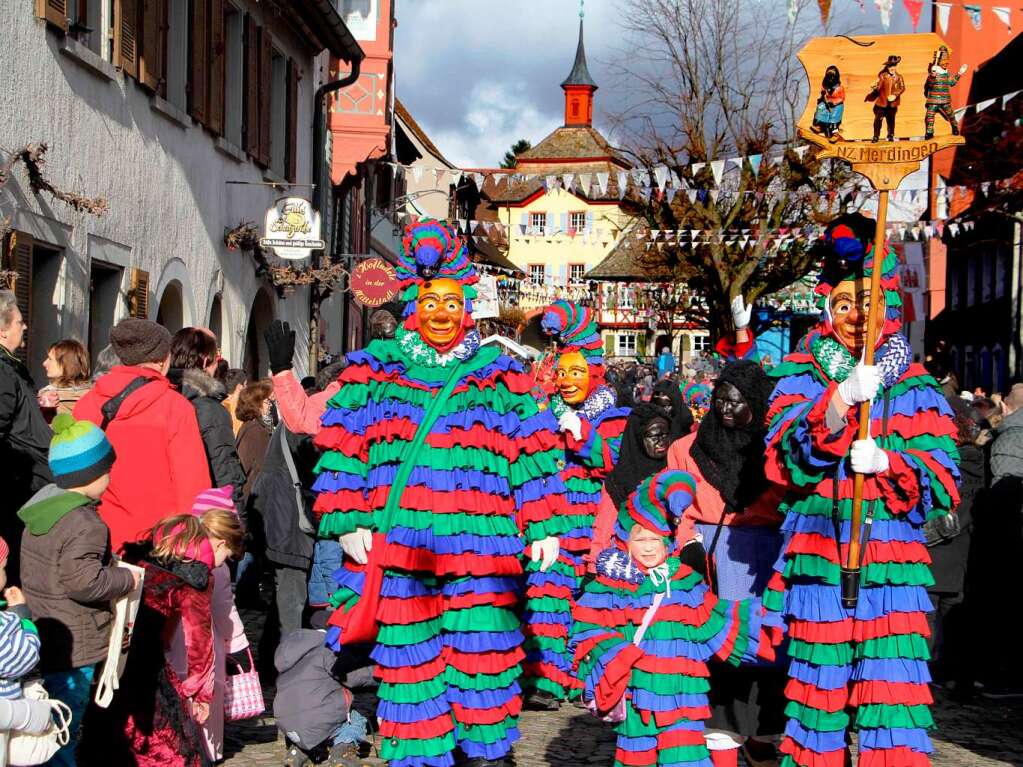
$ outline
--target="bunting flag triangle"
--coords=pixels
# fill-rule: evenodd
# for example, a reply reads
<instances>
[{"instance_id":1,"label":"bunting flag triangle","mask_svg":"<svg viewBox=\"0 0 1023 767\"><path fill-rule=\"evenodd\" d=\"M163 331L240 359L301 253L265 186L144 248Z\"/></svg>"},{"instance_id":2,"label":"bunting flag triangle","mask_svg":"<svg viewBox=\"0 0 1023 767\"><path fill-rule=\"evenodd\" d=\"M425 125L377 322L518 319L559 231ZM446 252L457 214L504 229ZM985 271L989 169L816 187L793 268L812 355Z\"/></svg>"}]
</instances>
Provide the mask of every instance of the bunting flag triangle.
<instances>
[{"instance_id":1,"label":"bunting flag triangle","mask_svg":"<svg viewBox=\"0 0 1023 767\"><path fill-rule=\"evenodd\" d=\"M831 0L817 0L821 18L822 25L826 26L827 24L831 4Z\"/></svg>"},{"instance_id":2,"label":"bunting flag triangle","mask_svg":"<svg viewBox=\"0 0 1023 767\"><path fill-rule=\"evenodd\" d=\"M706 167L706 162L698 162L690 165L692 176L695 179L701 170Z\"/></svg>"},{"instance_id":3,"label":"bunting flag triangle","mask_svg":"<svg viewBox=\"0 0 1023 767\"><path fill-rule=\"evenodd\" d=\"M990 9L1002 23L1006 25L1008 33L1011 34L1012 29L1011 26L1011 11L1010 7L999 6L995 6Z\"/></svg>"},{"instance_id":4,"label":"bunting flag triangle","mask_svg":"<svg viewBox=\"0 0 1023 767\"><path fill-rule=\"evenodd\" d=\"M715 188L709 191L710 196L713 202L717 202L719 198L720 194L720 190Z\"/></svg>"},{"instance_id":5,"label":"bunting flag triangle","mask_svg":"<svg viewBox=\"0 0 1023 767\"><path fill-rule=\"evenodd\" d=\"M972 4L964 4L963 7L975 29L979 31L982 27L982 10L980 5Z\"/></svg>"},{"instance_id":6,"label":"bunting flag triangle","mask_svg":"<svg viewBox=\"0 0 1023 767\"><path fill-rule=\"evenodd\" d=\"M947 33L950 14L952 4L948 2L935 2L934 4L937 15L939 27L943 35Z\"/></svg>"},{"instance_id":7,"label":"bunting flag triangle","mask_svg":"<svg viewBox=\"0 0 1023 767\"><path fill-rule=\"evenodd\" d=\"M668 168L662 165L654 168L654 177L658 189L663 190L668 177Z\"/></svg>"},{"instance_id":8,"label":"bunting flag triangle","mask_svg":"<svg viewBox=\"0 0 1023 767\"><path fill-rule=\"evenodd\" d=\"M914 32L916 32L918 27L923 5L923 0L903 0L904 5L908 11Z\"/></svg>"},{"instance_id":9,"label":"bunting flag triangle","mask_svg":"<svg viewBox=\"0 0 1023 767\"><path fill-rule=\"evenodd\" d=\"M1004 94L1001 98L1002 104L1003 109L1007 103L1021 93L1023 93L1021 90L1017 90L1010 93Z\"/></svg>"},{"instance_id":10,"label":"bunting flag triangle","mask_svg":"<svg viewBox=\"0 0 1023 767\"><path fill-rule=\"evenodd\" d=\"M756 155L751 155L747 158L754 175L755 176L759 174L759 171L763 157L763 154L754 154Z\"/></svg>"},{"instance_id":11,"label":"bunting flag triangle","mask_svg":"<svg viewBox=\"0 0 1023 767\"><path fill-rule=\"evenodd\" d=\"M678 191L672 186L670 186L665 189L665 195L670 206L673 201Z\"/></svg>"},{"instance_id":12,"label":"bunting flag triangle","mask_svg":"<svg viewBox=\"0 0 1023 767\"><path fill-rule=\"evenodd\" d=\"M990 98L977 103L975 106L975 111L979 113L991 106L998 100L995 98Z\"/></svg>"},{"instance_id":13,"label":"bunting flag triangle","mask_svg":"<svg viewBox=\"0 0 1023 767\"><path fill-rule=\"evenodd\" d=\"M610 174L607 172L598 172L596 175L596 179L599 190L602 196L606 195Z\"/></svg>"},{"instance_id":14,"label":"bunting flag triangle","mask_svg":"<svg viewBox=\"0 0 1023 767\"><path fill-rule=\"evenodd\" d=\"M616 179L618 187L618 193L620 198L622 198L626 191L628 183L628 171L619 171L616 175Z\"/></svg>"},{"instance_id":15,"label":"bunting flag triangle","mask_svg":"<svg viewBox=\"0 0 1023 767\"><path fill-rule=\"evenodd\" d=\"M967 112L969 107L969 104L968 106L955 110L954 115L957 121L960 121Z\"/></svg>"},{"instance_id":16,"label":"bunting flag triangle","mask_svg":"<svg viewBox=\"0 0 1023 767\"><path fill-rule=\"evenodd\" d=\"M696 199L697 195L697 190L693 189L687 189L686 192L689 202L695 204Z\"/></svg>"},{"instance_id":17,"label":"bunting flag triangle","mask_svg":"<svg viewBox=\"0 0 1023 767\"><path fill-rule=\"evenodd\" d=\"M581 191L584 195L589 195L592 185L592 174L588 173L579 173L577 178Z\"/></svg>"},{"instance_id":18,"label":"bunting flag triangle","mask_svg":"<svg viewBox=\"0 0 1023 767\"><path fill-rule=\"evenodd\" d=\"M803 160L806 152L808 149L808 145L803 145L801 146L795 147L793 151L794 151L801 160Z\"/></svg>"},{"instance_id":19,"label":"bunting flag triangle","mask_svg":"<svg viewBox=\"0 0 1023 767\"><path fill-rule=\"evenodd\" d=\"M720 185L721 179L723 174L725 162L724 160L716 160L710 162L711 168L715 183L715 185Z\"/></svg>"},{"instance_id":20,"label":"bunting flag triangle","mask_svg":"<svg viewBox=\"0 0 1023 767\"><path fill-rule=\"evenodd\" d=\"M890 26L891 20L891 14L894 2L894 0L875 0L875 5L879 11L882 27L887 31Z\"/></svg>"},{"instance_id":21,"label":"bunting flag triangle","mask_svg":"<svg viewBox=\"0 0 1023 767\"><path fill-rule=\"evenodd\" d=\"M544 181L546 189L550 190L554 188L556 184L557 178L554 174L550 175L546 175Z\"/></svg>"},{"instance_id":22,"label":"bunting flag triangle","mask_svg":"<svg viewBox=\"0 0 1023 767\"><path fill-rule=\"evenodd\" d=\"M422 175L423 171L423 167L417 165L412 167L412 176L416 183L420 182Z\"/></svg>"},{"instance_id":23,"label":"bunting flag triangle","mask_svg":"<svg viewBox=\"0 0 1023 767\"><path fill-rule=\"evenodd\" d=\"M575 173L563 173L562 176L563 183L566 190L571 190L575 179Z\"/></svg>"}]
</instances>

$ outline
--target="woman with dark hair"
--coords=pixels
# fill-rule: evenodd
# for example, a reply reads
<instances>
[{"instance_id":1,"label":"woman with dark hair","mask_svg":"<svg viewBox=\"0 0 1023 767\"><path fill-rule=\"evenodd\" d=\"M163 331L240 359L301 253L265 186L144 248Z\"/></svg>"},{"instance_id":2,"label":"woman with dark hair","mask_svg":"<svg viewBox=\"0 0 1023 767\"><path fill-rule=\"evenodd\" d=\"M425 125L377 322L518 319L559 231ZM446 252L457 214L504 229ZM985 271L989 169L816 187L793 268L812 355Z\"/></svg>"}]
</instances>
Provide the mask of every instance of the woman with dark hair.
<instances>
[{"instance_id":1,"label":"woman with dark hair","mask_svg":"<svg viewBox=\"0 0 1023 767\"><path fill-rule=\"evenodd\" d=\"M238 433L235 446L245 478L243 489L243 498L246 503L253 484L260 471L268 446L273 426L273 419L271 413L273 386L268 380L260 380L247 384L239 395L235 413L242 425Z\"/></svg>"},{"instance_id":2,"label":"woman with dark hair","mask_svg":"<svg viewBox=\"0 0 1023 767\"><path fill-rule=\"evenodd\" d=\"M39 403L47 420L61 413L71 414L76 403L92 386L88 351L81 343L73 339L65 339L51 345L43 362L49 383L38 392Z\"/></svg>"},{"instance_id":3,"label":"woman with dark hair","mask_svg":"<svg viewBox=\"0 0 1023 767\"><path fill-rule=\"evenodd\" d=\"M767 374L754 361L736 360L723 367L711 395L711 406L696 432L673 443L667 455L667 468L686 471L696 479L696 496L682 518L678 531L679 542L701 539L705 554L708 585L723 599L732 600L761 597L770 578L782 544L780 502L785 490L765 478L764 447L768 402L773 386ZM718 665L711 669L710 698L712 713L705 736L715 767L737 765L738 749L745 744L748 756L759 760L774 747L762 741L781 734L785 726L783 692L786 674L777 664L735 668Z\"/></svg>"},{"instance_id":4,"label":"woman with dark hair","mask_svg":"<svg viewBox=\"0 0 1023 767\"><path fill-rule=\"evenodd\" d=\"M235 447L235 438L230 415L222 403L228 394L223 384L212 376L218 365L217 341L208 330L191 327L179 330L173 337L171 346L169 379L179 386L182 395L191 402L195 411L214 487L233 486L233 500L238 508L243 508L243 491L246 481Z\"/></svg>"}]
</instances>

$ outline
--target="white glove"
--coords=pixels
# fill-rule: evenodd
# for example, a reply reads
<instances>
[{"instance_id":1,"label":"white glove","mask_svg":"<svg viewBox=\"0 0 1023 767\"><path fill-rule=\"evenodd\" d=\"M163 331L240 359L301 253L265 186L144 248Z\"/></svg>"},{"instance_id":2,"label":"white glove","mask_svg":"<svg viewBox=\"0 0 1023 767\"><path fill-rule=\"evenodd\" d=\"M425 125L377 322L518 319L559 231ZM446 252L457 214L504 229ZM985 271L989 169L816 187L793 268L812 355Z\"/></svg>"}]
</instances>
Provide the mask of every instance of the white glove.
<instances>
[{"instance_id":1,"label":"white glove","mask_svg":"<svg viewBox=\"0 0 1023 767\"><path fill-rule=\"evenodd\" d=\"M372 530L365 528L358 528L354 531L340 536L340 541L344 554L358 564L367 564L368 560L367 554L372 548Z\"/></svg>"},{"instance_id":2,"label":"white glove","mask_svg":"<svg viewBox=\"0 0 1023 767\"><path fill-rule=\"evenodd\" d=\"M859 361L846 380L838 385L838 393L842 400L847 404L851 406L867 401L872 401L880 388L880 376L877 366L868 366Z\"/></svg>"},{"instance_id":3,"label":"white glove","mask_svg":"<svg viewBox=\"0 0 1023 767\"><path fill-rule=\"evenodd\" d=\"M964 64L959 68L958 73L961 75L965 73L968 69L968 64Z\"/></svg>"},{"instance_id":4,"label":"white glove","mask_svg":"<svg viewBox=\"0 0 1023 767\"><path fill-rule=\"evenodd\" d=\"M732 299L731 304L731 310L734 326L736 330L747 328L750 323L751 315L753 308L752 304L747 305L744 300L743 296L739 295Z\"/></svg>"},{"instance_id":5,"label":"white glove","mask_svg":"<svg viewBox=\"0 0 1023 767\"><path fill-rule=\"evenodd\" d=\"M534 562L540 561L540 571L545 572L549 570L557 560L560 548L559 539L556 537L548 537L531 543L530 559Z\"/></svg>"},{"instance_id":6,"label":"white glove","mask_svg":"<svg viewBox=\"0 0 1023 767\"><path fill-rule=\"evenodd\" d=\"M582 440L582 423L580 417L575 411L567 410L559 418L559 427L562 432L570 432L576 440Z\"/></svg>"},{"instance_id":7,"label":"white glove","mask_svg":"<svg viewBox=\"0 0 1023 767\"><path fill-rule=\"evenodd\" d=\"M889 469L889 459L886 451L879 447L873 438L853 441L850 452L850 463L853 471L862 474L882 474Z\"/></svg>"}]
</instances>

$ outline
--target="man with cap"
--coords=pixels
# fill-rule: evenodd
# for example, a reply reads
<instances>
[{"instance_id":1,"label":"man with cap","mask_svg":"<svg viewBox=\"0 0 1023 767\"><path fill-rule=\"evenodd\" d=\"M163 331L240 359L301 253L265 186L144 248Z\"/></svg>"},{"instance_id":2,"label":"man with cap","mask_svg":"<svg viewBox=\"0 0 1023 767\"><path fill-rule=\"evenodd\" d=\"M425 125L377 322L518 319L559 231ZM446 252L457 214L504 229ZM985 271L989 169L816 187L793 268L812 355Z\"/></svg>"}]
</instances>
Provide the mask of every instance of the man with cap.
<instances>
[{"instance_id":1,"label":"man with cap","mask_svg":"<svg viewBox=\"0 0 1023 767\"><path fill-rule=\"evenodd\" d=\"M895 141L895 120L897 111L901 101L901 96L905 90L905 83L902 75L895 70L902 58L896 55L890 55L879 73L870 95L874 98L873 142L878 142L882 121L886 124L888 141Z\"/></svg>"},{"instance_id":2,"label":"man with cap","mask_svg":"<svg viewBox=\"0 0 1023 767\"><path fill-rule=\"evenodd\" d=\"M75 419L90 421L104 429L119 458L111 471L110 484L99 506L100 515L110 528L112 546L116 552L124 543L136 540L163 517L189 512L193 499L211 484L207 461L194 410L189 401L175 391L167 378L171 336L165 328L147 320L125 319L110 331L110 343L122 364L113 368L75 405Z\"/></svg>"}]
</instances>

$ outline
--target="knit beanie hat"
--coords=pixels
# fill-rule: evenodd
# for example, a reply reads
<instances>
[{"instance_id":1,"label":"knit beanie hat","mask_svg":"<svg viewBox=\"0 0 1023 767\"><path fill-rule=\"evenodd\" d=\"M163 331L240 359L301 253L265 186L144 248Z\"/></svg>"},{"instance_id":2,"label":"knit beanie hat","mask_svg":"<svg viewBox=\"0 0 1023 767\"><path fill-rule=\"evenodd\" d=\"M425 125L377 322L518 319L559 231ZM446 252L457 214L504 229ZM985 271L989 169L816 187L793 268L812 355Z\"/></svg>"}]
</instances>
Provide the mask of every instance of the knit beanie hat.
<instances>
[{"instance_id":1,"label":"knit beanie hat","mask_svg":"<svg viewBox=\"0 0 1023 767\"><path fill-rule=\"evenodd\" d=\"M632 528L637 524L663 537L670 551L674 537L674 532L686 508L691 505L696 489L695 481L691 475L683 471L666 469L643 480L620 507L615 532L617 538L623 543L627 542Z\"/></svg>"},{"instance_id":2,"label":"knit beanie hat","mask_svg":"<svg viewBox=\"0 0 1023 767\"><path fill-rule=\"evenodd\" d=\"M109 473L116 457L113 447L102 430L90 421L77 421L69 414L63 413L56 416L51 425L53 433L49 453L49 466L56 485L63 489L86 486L102 476Z\"/></svg>"},{"instance_id":3,"label":"knit beanie hat","mask_svg":"<svg viewBox=\"0 0 1023 767\"><path fill-rule=\"evenodd\" d=\"M222 487L209 489L200 493L196 498L191 509L192 516L200 516L208 511L221 510L237 513L233 498L233 484Z\"/></svg>"},{"instance_id":4,"label":"knit beanie hat","mask_svg":"<svg viewBox=\"0 0 1023 767\"><path fill-rule=\"evenodd\" d=\"M110 332L110 342L121 363L128 366L151 362L163 362L170 352L172 338L170 332L162 326L147 320L131 318L120 321Z\"/></svg>"}]
</instances>

